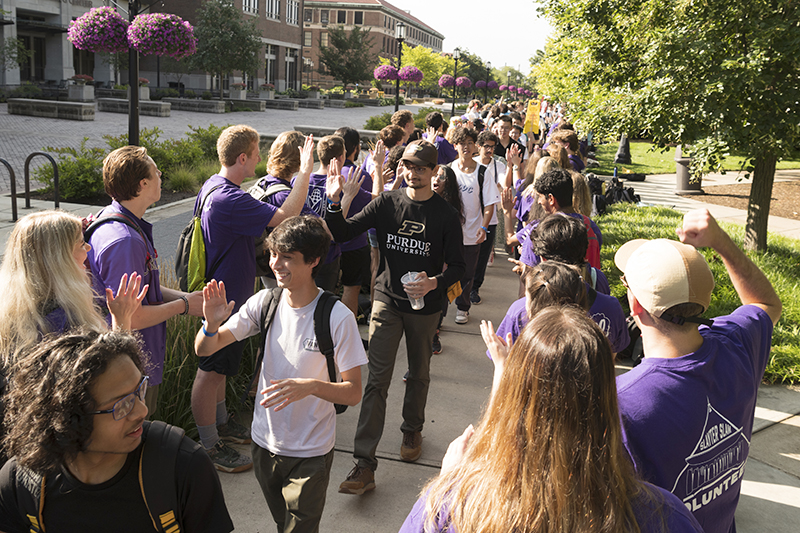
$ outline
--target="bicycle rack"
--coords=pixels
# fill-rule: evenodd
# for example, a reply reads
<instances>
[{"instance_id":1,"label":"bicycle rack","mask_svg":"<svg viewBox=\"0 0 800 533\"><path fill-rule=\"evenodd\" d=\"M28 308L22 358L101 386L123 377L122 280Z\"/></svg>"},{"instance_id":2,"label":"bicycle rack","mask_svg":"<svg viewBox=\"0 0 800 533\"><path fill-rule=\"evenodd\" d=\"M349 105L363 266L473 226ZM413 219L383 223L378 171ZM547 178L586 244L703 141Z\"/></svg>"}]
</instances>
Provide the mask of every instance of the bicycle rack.
<instances>
[{"instance_id":1,"label":"bicycle rack","mask_svg":"<svg viewBox=\"0 0 800 533\"><path fill-rule=\"evenodd\" d=\"M55 208L59 208L59 175L58 166L52 156L44 152L32 152L27 158L24 165L25 195L26 202L25 207L26 209L30 209L30 173L29 168L31 160L36 156L39 155L46 157L50 162L53 168L54 176L53 174L54 194L54 204Z\"/></svg>"},{"instance_id":2,"label":"bicycle rack","mask_svg":"<svg viewBox=\"0 0 800 533\"><path fill-rule=\"evenodd\" d=\"M17 218L16 188L16 182L15 173L9 162L4 159L0 158L0 162L7 168L10 174L10 181L12 204L12 222L16 222Z\"/></svg>"}]
</instances>

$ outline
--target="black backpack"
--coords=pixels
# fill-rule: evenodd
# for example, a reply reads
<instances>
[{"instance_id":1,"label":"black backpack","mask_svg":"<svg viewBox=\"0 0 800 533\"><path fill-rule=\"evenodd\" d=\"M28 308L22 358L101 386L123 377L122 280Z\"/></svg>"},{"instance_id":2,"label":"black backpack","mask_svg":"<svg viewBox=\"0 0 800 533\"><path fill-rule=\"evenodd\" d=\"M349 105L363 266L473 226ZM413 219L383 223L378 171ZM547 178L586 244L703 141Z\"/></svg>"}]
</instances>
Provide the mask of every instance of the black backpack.
<instances>
[{"instance_id":1,"label":"black backpack","mask_svg":"<svg viewBox=\"0 0 800 533\"><path fill-rule=\"evenodd\" d=\"M481 217L483 217L483 212L485 208L484 204L483 189L484 182L485 178L485 174L487 167L479 163L478 170L478 180L479 198L481 213ZM453 164L458 162L454 161L447 165L453 169Z\"/></svg>"},{"instance_id":2,"label":"black backpack","mask_svg":"<svg viewBox=\"0 0 800 533\"><path fill-rule=\"evenodd\" d=\"M184 292L189 292L190 286L190 258L192 255L192 245L195 231L200 228L200 219L206 201L213 191L221 187L221 184L212 187L200 202L198 208L194 213L192 219L182 231L180 235L175 257L175 271L178 278L179 289ZM204 283L211 279L222 258L220 258L209 271L207 264L203 266L203 271L205 275ZM205 251L203 248L201 257L205 258ZM204 247L205 244L201 234L201 238ZM196 255L199 250L195 250Z\"/></svg>"},{"instance_id":3,"label":"black backpack","mask_svg":"<svg viewBox=\"0 0 800 533\"><path fill-rule=\"evenodd\" d=\"M324 291L320 296L314 311L314 332L321 353L326 357L329 377L330 381L334 383L338 382L336 368L334 360L334 347L331 334L330 323L333 308L339 298L329 291ZM261 310L260 341L255 370L249 386L242 397L243 404L247 395L257 380L263 358L267 332L274 318L283 289L278 287L271 289L265 289L268 293ZM345 412L348 406L341 404L334 404L337 415Z\"/></svg>"},{"instance_id":4,"label":"black backpack","mask_svg":"<svg viewBox=\"0 0 800 533\"><path fill-rule=\"evenodd\" d=\"M180 448L184 438L184 429L159 421L143 422L143 442L139 464L139 481L141 493L156 532L180 533L181 529L177 485L175 477L175 465ZM43 511L45 500L46 476L34 472L18 464L16 470L16 481L19 509L29 520L31 533L44 532Z\"/></svg>"},{"instance_id":5,"label":"black backpack","mask_svg":"<svg viewBox=\"0 0 800 533\"><path fill-rule=\"evenodd\" d=\"M266 240L273 228L266 228L259 237L255 238L256 276L262 276L271 275L272 271L269 265L270 256L270 252L266 244ZM283 183L275 183L265 189L261 184L261 179L257 183L248 189L248 193L256 199L263 202L276 193L284 191L291 191L291 187Z\"/></svg>"}]
</instances>

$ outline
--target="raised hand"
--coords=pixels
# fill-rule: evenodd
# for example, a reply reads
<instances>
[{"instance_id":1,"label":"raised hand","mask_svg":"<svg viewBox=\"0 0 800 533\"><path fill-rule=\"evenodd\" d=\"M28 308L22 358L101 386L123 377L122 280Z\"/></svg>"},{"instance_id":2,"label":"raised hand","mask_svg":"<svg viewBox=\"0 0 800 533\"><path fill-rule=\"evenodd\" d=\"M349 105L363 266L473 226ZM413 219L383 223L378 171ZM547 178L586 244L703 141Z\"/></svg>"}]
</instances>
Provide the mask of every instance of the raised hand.
<instances>
[{"instance_id":1,"label":"raised hand","mask_svg":"<svg viewBox=\"0 0 800 533\"><path fill-rule=\"evenodd\" d=\"M203 314L210 329L216 330L229 317L233 310L235 303L234 301L227 302L225 286L223 281L218 282L212 279L203 289Z\"/></svg>"},{"instance_id":2,"label":"raised hand","mask_svg":"<svg viewBox=\"0 0 800 533\"><path fill-rule=\"evenodd\" d=\"M149 287L146 283L140 290L142 278L135 271L129 277L127 273L122 275L116 297L110 288L106 288L106 302L109 310L112 316L112 326L116 329L121 329L130 330L132 317L140 307Z\"/></svg>"}]
</instances>

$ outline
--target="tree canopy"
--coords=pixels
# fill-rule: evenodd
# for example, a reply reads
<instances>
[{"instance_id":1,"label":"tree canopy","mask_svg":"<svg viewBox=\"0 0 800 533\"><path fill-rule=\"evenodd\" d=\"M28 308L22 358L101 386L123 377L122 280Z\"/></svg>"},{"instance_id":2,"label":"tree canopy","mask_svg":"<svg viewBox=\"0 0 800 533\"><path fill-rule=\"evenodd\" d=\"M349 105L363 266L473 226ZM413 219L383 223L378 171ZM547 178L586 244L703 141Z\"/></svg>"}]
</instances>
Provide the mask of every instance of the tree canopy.
<instances>
[{"instance_id":1,"label":"tree canopy","mask_svg":"<svg viewBox=\"0 0 800 533\"><path fill-rule=\"evenodd\" d=\"M369 34L369 30L357 26L350 30L345 30L343 26L328 28L328 46L323 46L320 39L319 54L319 72L324 75L328 75L342 82L345 87L372 79L373 70L376 64L376 56L371 51L372 39Z\"/></svg>"},{"instance_id":2,"label":"tree canopy","mask_svg":"<svg viewBox=\"0 0 800 533\"><path fill-rule=\"evenodd\" d=\"M261 64L262 51L261 32L250 17L242 17L241 11L232 3L225 0L206 0L198 10L198 20L194 29L197 40L197 50L190 60L193 68L222 76L237 71L254 74Z\"/></svg>"},{"instance_id":3,"label":"tree canopy","mask_svg":"<svg viewBox=\"0 0 800 533\"><path fill-rule=\"evenodd\" d=\"M749 249L765 250L770 199L776 163L800 143L800 84L796 83L800 69L800 20L794 0L757 0L750 2L667 0L539 0L541 8L558 32L546 47L545 57L534 69L541 92L568 102L573 121L600 134L615 135L625 132L647 136L662 147L673 142L691 146L695 174L720 168L720 160L732 150L746 157L745 170L753 175L744 245Z\"/></svg>"}]
</instances>

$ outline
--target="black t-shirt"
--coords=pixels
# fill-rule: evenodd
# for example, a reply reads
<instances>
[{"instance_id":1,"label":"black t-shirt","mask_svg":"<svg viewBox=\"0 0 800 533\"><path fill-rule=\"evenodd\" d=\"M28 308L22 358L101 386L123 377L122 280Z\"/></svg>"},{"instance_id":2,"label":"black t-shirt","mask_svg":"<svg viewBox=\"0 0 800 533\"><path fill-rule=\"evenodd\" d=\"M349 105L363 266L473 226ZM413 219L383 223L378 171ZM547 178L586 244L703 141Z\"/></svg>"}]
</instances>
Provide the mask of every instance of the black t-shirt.
<instances>
[{"instance_id":1,"label":"black t-shirt","mask_svg":"<svg viewBox=\"0 0 800 533\"><path fill-rule=\"evenodd\" d=\"M349 240L370 228L375 228L380 250L380 261L376 285L375 299L394 306L404 312L426 314L438 313L447 288L461 279L465 271L463 241L460 221L456 210L437 194L423 202L412 200L407 196L405 188L383 193L368 204L361 212L346 220L340 212L326 214L326 222L337 241ZM439 279L438 289L425 294L425 305L422 310L413 311L400 279L408 271L424 272ZM444 263L449 267L443 272Z\"/></svg>"},{"instance_id":2,"label":"black t-shirt","mask_svg":"<svg viewBox=\"0 0 800 533\"><path fill-rule=\"evenodd\" d=\"M47 475L43 521L47 533L139 533L153 531L153 525L143 499L138 480L138 470L141 446L130 453L124 466L112 479L97 485L86 485L75 479L65 467L56 475ZM184 437L176 462L175 472L182 531L186 533L226 533L233 530L233 524L227 510L218 476L210 459L203 449L191 439ZM15 476L17 465L16 459L12 459L0 471L0 531L7 533L29 533L30 526L18 503L17 491L26 489L16 485Z\"/></svg>"},{"instance_id":3,"label":"black t-shirt","mask_svg":"<svg viewBox=\"0 0 800 533\"><path fill-rule=\"evenodd\" d=\"M526 150L525 146L521 143L510 138L508 146L504 147L499 139L495 146L494 154L503 158L507 160L506 154L508 149L514 144L518 145L520 158L524 159L525 151Z\"/></svg>"}]
</instances>

